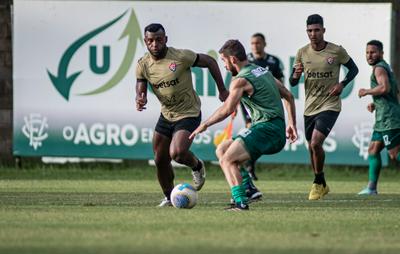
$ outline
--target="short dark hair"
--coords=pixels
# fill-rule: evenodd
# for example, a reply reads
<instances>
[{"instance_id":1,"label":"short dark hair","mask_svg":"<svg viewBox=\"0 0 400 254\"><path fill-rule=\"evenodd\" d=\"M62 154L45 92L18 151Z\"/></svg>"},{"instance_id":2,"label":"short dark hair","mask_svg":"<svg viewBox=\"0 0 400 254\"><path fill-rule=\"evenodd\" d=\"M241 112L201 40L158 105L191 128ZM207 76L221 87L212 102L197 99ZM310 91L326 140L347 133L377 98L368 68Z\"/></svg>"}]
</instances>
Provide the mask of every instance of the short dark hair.
<instances>
[{"instance_id":1,"label":"short dark hair","mask_svg":"<svg viewBox=\"0 0 400 254\"><path fill-rule=\"evenodd\" d=\"M229 56L235 56L239 61L243 61L247 59L246 53L243 45L237 40L230 40L226 41L219 51L219 53Z\"/></svg>"},{"instance_id":2,"label":"short dark hair","mask_svg":"<svg viewBox=\"0 0 400 254\"><path fill-rule=\"evenodd\" d=\"M375 46L381 51L383 51L383 45L381 41L377 40L372 40L368 42L367 45L371 45Z\"/></svg>"},{"instance_id":3,"label":"short dark hair","mask_svg":"<svg viewBox=\"0 0 400 254\"><path fill-rule=\"evenodd\" d=\"M161 24L157 23L152 23L148 25L144 28L144 33L149 32L153 33L158 31L160 30L164 32L165 34L165 30L164 28Z\"/></svg>"},{"instance_id":4,"label":"short dark hair","mask_svg":"<svg viewBox=\"0 0 400 254\"><path fill-rule=\"evenodd\" d=\"M308 25L317 24L321 24L319 25L324 26L324 22L322 16L321 16L318 14L313 14L309 16L308 17L306 23L308 27Z\"/></svg>"},{"instance_id":5,"label":"short dark hair","mask_svg":"<svg viewBox=\"0 0 400 254\"><path fill-rule=\"evenodd\" d=\"M251 36L253 37L260 37L265 43L266 39L265 41L265 36L261 33L256 33Z\"/></svg>"}]
</instances>

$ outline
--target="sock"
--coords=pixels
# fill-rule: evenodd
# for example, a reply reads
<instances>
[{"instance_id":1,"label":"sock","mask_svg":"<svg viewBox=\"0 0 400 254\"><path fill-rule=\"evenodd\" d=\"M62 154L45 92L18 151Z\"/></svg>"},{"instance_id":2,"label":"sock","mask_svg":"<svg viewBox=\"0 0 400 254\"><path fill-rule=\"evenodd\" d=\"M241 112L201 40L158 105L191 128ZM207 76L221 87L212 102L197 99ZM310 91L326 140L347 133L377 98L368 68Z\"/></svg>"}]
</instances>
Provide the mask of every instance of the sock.
<instances>
[{"instance_id":1,"label":"sock","mask_svg":"<svg viewBox=\"0 0 400 254\"><path fill-rule=\"evenodd\" d=\"M236 185L238 186L233 186L231 189L232 196L236 204L237 203L242 203L247 204L247 198L245 192L245 190L242 185Z\"/></svg>"},{"instance_id":2,"label":"sock","mask_svg":"<svg viewBox=\"0 0 400 254\"><path fill-rule=\"evenodd\" d=\"M369 180L368 187L371 189L376 189L378 180L382 165L381 157L380 153L376 154L371 154L368 156L369 166Z\"/></svg>"},{"instance_id":3,"label":"sock","mask_svg":"<svg viewBox=\"0 0 400 254\"><path fill-rule=\"evenodd\" d=\"M198 162L196 166L192 168L192 171L200 171L201 167L202 169L202 165L201 161L197 159Z\"/></svg>"},{"instance_id":4,"label":"sock","mask_svg":"<svg viewBox=\"0 0 400 254\"><path fill-rule=\"evenodd\" d=\"M326 183L324 175L324 172L322 172L315 174L315 176L314 183L317 184L323 184L324 187L326 187Z\"/></svg>"},{"instance_id":5,"label":"sock","mask_svg":"<svg viewBox=\"0 0 400 254\"><path fill-rule=\"evenodd\" d=\"M399 163L400 161L400 151L397 155L397 158L396 158Z\"/></svg>"},{"instance_id":6,"label":"sock","mask_svg":"<svg viewBox=\"0 0 400 254\"><path fill-rule=\"evenodd\" d=\"M240 167L240 171L242 178L242 186L243 186L245 190L246 188L247 190L248 186L252 184L252 181L250 176L247 170L246 170L242 167Z\"/></svg>"}]
</instances>

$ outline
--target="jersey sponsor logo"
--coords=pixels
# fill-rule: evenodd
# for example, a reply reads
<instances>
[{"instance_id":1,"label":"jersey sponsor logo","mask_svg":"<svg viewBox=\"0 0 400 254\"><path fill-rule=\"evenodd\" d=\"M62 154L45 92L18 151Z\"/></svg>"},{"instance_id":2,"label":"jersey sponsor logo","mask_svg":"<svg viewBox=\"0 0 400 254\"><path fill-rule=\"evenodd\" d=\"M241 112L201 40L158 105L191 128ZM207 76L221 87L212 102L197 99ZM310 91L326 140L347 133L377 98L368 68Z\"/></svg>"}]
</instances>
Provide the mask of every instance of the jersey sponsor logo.
<instances>
[{"instance_id":1,"label":"jersey sponsor logo","mask_svg":"<svg viewBox=\"0 0 400 254\"><path fill-rule=\"evenodd\" d=\"M336 60L332 57L329 57L326 59L328 64L332 65L335 61Z\"/></svg>"},{"instance_id":2,"label":"jersey sponsor logo","mask_svg":"<svg viewBox=\"0 0 400 254\"><path fill-rule=\"evenodd\" d=\"M176 79L168 81L162 81L161 83L157 84L154 85L155 90L156 89L165 88L178 85L179 84L179 80L177 77Z\"/></svg>"},{"instance_id":3,"label":"jersey sponsor logo","mask_svg":"<svg viewBox=\"0 0 400 254\"><path fill-rule=\"evenodd\" d=\"M325 72L314 72L308 71L307 74L307 78L314 78L318 79L331 78L333 77L333 71Z\"/></svg>"},{"instance_id":4,"label":"jersey sponsor logo","mask_svg":"<svg viewBox=\"0 0 400 254\"><path fill-rule=\"evenodd\" d=\"M252 70L251 73L256 77L258 77L263 75L267 73L268 71L268 69L262 67L258 67L258 68Z\"/></svg>"},{"instance_id":5,"label":"jersey sponsor logo","mask_svg":"<svg viewBox=\"0 0 400 254\"><path fill-rule=\"evenodd\" d=\"M173 62L169 65L169 69L173 72L175 72L177 67L177 64L174 62Z\"/></svg>"}]
</instances>

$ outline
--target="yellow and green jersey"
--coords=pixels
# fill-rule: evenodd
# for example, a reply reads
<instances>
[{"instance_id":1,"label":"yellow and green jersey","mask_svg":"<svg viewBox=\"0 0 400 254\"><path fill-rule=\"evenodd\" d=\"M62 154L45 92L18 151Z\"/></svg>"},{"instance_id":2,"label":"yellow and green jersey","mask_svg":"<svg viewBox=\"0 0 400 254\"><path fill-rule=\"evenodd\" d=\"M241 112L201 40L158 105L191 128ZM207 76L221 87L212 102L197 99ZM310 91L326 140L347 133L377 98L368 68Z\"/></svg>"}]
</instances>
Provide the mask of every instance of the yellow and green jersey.
<instances>
[{"instance_id":1,"label":"yellow and green jersey","mask_svg":"<svg viewBox=\"0 0 400 254\"><path fill-rule=\"evenodd\" d=\"M376 67L381 67L385 69L389 78L390 90L387 94L377 96L373 96L373 100L375 105L375 119L374 130L379 131L386 131L394 129L400 129L400 106L398 98L398 90L397 83L395 79L394 74L392 70L388 64L383 59L374 66L373 71L371 77L371 88L375 88L378 84L374 72Z\"/></svg>"},{"instance_id":2,"label":"yellow and green jersey","mask_svg":"<svg viewBox=\"0 0 400 254\"><path fill-rule=\"evenodd\" d=\"M200 113L201 104L200 99L193 87L191 72L190 68L196 60L197 56L193 51L177 49L169 47L166 56L162 59L158 60L154 60L149 53L146 53L138 62L136 70L136 79L144 79L148 81L161 104L161 113L168 121L177 121L184 118L191 117L197 117Z\"/></svg>"},{"instance_id":3,"label":"yellow and green jersey","mask_svg":"<svg viewBox=\"0 0 400 254\"><path fill-rule=\"evenodd\" d=\"M241 101L249 110L251 117L252 125L262 122L266 122L278 117L279 118L284 119L284 114L283 107L278 87L274 78L270 72L265 68L252 64L248 64L241 69L236 78L245 78L253 87L254 91L251 96L245 94L241 97Z\"/></svg>"},{"instance_id":4,"label":"yellow and green jersey","mask_svg":"<svg viewBox=\"0 0 400 254\"><path fill-rule=\"evenodd\" d=\"M332 87L339 82L340 66L348 62L351 58L343 47L327 42L326 47L320 51L313 50L310 43L297 51L295 63L300 63L304 66L305 92L305 110L304 115L308 116L317 114L323 111L331 110L337 112L341 112L341 101L339 96L330 96L329 92Z\"/></svg>"}]
</instances>

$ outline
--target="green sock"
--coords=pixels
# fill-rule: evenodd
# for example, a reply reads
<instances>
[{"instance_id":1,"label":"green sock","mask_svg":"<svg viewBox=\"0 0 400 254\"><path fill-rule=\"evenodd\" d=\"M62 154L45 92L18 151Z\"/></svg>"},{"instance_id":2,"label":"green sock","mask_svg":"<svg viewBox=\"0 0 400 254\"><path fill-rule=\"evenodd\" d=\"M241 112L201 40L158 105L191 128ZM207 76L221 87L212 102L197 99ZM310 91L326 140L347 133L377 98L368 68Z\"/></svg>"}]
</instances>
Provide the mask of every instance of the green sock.
<instances>
[{"instance_id":1,"label":"green sock","mask_svg":"<svg viewBox=\"0 0 400 254\"><path fill-rule=\"evenodd\" d=\"M233 186L231 189L232 196L236 204L237 203L242 203L247 204L247 198L245 192L245 190L242 185L236 185L238 186Z\"/></svg>"},{"instance_id":2,"label":"green sock","mask_svg":"<svg viewBox=\"0 0 400 254\"><path fill-rule=\"evenodd\" d=\"M246 189L247 186L251 184L251 179L249 174L247 170L246 170L242 167L240 167L240 171L242 178L242 186Z\"/></svg>"},{"instance_id":3,"label":"green sock","mask_svg":"<svg viewBox=\"0 0 400 254\"><path fill-rule=\"evenodd\" d=\"M376 189L376 187L381 169L382 167L382 163L380 154L379 153L377 154L371 154L368 156L369 164L369 188L372 189Z\"/></svg>"}]
</instances>

